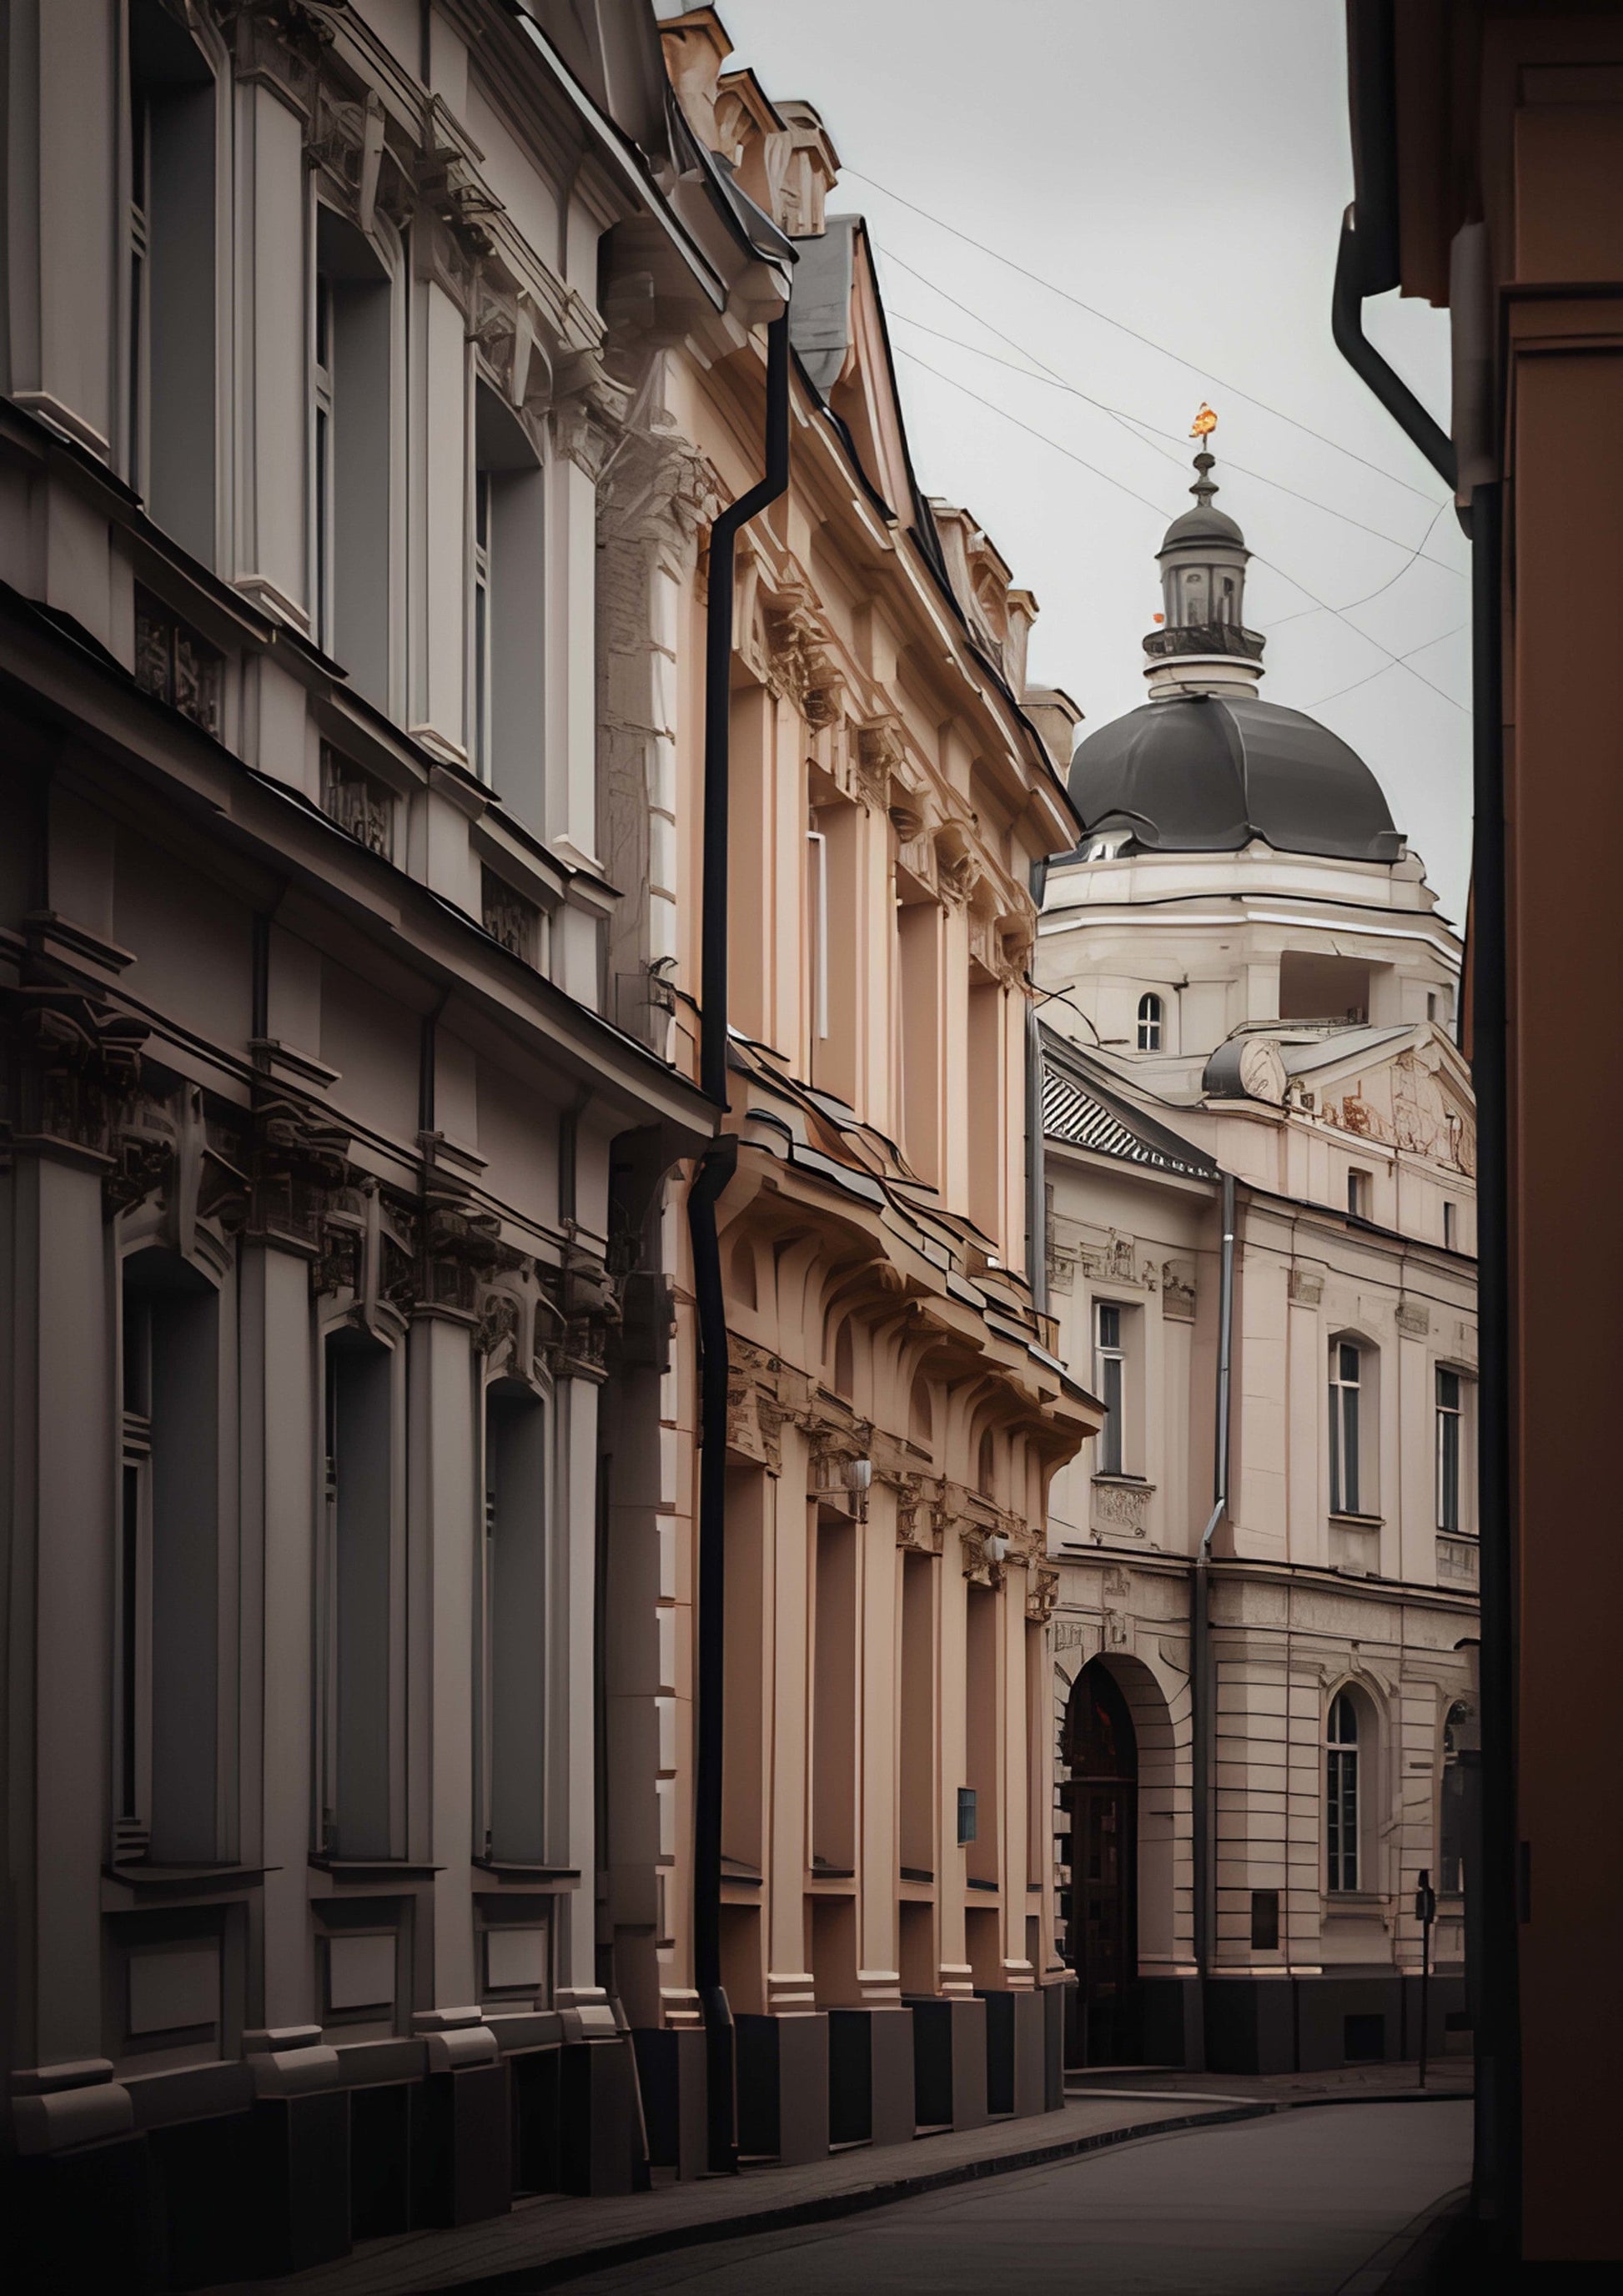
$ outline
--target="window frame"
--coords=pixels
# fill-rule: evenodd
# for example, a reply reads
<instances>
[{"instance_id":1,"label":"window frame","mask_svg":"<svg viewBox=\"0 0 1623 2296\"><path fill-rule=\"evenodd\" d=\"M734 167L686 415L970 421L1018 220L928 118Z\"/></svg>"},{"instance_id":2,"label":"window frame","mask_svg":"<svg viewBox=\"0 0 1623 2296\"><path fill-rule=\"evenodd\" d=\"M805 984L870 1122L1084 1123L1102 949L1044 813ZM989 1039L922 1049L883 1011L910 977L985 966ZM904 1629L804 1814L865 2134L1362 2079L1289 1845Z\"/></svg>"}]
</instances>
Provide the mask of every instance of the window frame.
<instances>
[{"instance_id":1,"label":"window frame","mask_svg":"<svg viewBox=\"0 0 1623 2296\"><path fill-rule=\"evenodd\" d=\"M1363 1398L1373 1392L1373 1383L1365 1376L1373 1351L1355 1336L1339 1334L1332 1339L1327 1369L1329 1512L1332 1517L1363 1517L1374 1512L1364 1505L1365 1451L1370 1431ZM1350 1376L1346 1364L1348 1356L1354 1360Z\"/></svg>"},{"instance_id":2,"label":"window frame","mask_svg":"<svg viewBox=\"0 0 1623 2296\"><path fill-rule=\"evenodd\" d=\"M1365 1894L1362 1855L1365 1813L1365 1771L1362 1757L1371 1743L1362 1704L1345 1682L1333 1692L1325 1710L1323 1736L1325 1829L1324 1833L1325 1893L1334 1898Z\"/></svg>"},{"instance_id":3,"label":"window frame","mask_svg":"<svg viewBox=\"0 0 1623 2296\"><path fill-rule=\"evenodd\" d=\"M1126 1475L1128 1336L1124 1316L1130 1312L1120 1300L1094 1299L1092 1308L1094 1391L1106 1405L1106 1416L1097 1437L1094 1473L1118 1477ZM1115 1319L1107 1327L1107 1317ZM1107 1339L1107 1328L1114 1334Z\"/></svg>"},{"instance_id":4,"label":"window frame","mask_svg":"<svg viewBox=\"0 0 1623 2296\"><path fill-rule=\"evenodd\" d=\"M1138 1000L1136 1020L1136 1050L1146 1053L1159 1053L1162 1050L1165 1022L1165 1000L1158 992L1147 991Z\"/></svg>"}]
</instances>

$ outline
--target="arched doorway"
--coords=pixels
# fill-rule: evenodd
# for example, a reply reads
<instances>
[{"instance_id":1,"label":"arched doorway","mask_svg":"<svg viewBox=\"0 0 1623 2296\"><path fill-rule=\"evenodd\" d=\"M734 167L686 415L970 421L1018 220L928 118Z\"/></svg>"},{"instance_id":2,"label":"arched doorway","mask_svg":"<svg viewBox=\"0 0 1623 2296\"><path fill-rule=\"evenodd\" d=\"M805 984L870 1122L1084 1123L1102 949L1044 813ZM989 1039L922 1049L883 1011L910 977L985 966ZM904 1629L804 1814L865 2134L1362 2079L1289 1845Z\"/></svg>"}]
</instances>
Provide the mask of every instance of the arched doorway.
<instances>
[{"instance_id":1,"label":"arched doorway","mask_svg":"<svg viewBox=\"0 0 1623 2296\"><path fill-rule=\"evenodd\" d=\"M1138 1750L1136 1734L1126 1699L1106 1664L1095 1658L1078 1673L1068 1702L1062 1752L1070 1776L1062 1792L1070 1819L1070 1860L1066 1906L1066 1953L1078 1978L1068 2019L1068 2062L1075 2065L1126 2064L1142 2056L1142 2005L1138 1983L1136 1898Z\"/></svg>"}]
</instances>

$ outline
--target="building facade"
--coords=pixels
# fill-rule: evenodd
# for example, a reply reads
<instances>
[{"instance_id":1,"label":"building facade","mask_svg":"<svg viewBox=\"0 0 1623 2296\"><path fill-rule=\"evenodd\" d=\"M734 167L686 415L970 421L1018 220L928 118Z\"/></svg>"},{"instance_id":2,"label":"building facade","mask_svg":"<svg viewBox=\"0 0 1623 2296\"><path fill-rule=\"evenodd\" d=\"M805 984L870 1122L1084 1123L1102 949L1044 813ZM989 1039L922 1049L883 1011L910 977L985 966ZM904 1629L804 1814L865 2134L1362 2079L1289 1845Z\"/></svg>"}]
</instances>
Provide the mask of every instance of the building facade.
<instances>
[{"instance_id":1,"label":"building facade","mask_svg":"<svg viewBox=\"0 0 1623 2296\"><path fill-rule=\"evenodd\" d=\"M618 2190L716 2157L803 2152L1058 2103L1059 1987L1047 1866L1047 1484L1100 1415L1055 1358L1028 1266L1031 865L1078 833L1048 742L1076 714L1023 675L1034 605L966 512L923 500L911 470L863 226L824 212L838 163L816 114L731 72L717 19L455 0L245 7L180 0L17 0L6 10L8 260L3 329L4 933L8 2190L57 2276L193 2285L317 2261L360 2237L501 2212L516 2192ZM785 415L791 479L710 581L727 510L760 487ZM720 598L730 611L718 748L704 660ZM732 797L721 873L705 865L705 773ZM708 1294L693 1202L716 1178L717 1283ZM703 952L721 914L732 964L712 996Z\"/></svg>"},{"instance_id":2,"label":"building facade","mask_svg":"<svg viewBox=\"0 0 1623 2296\"><path fill-rule=\"evenodd\" d=\"M1612 0L1594 6L1352 0L1348 13L1356 204L1345 220L1337 273L1336 340L1357 370L1452 490L1472 549L1475 820L1467 1038L1482 1113L1483 1874L1477 2018L1477 2149L1472 2214L1484 2267L1506 2286L1619 2254L1606 2070L1623 2045L1623 2001L1613 1973L1623 1891L1623 1825L1608 1743L1615 1626L1623 1601L1623 1554L1595 1498L1611 1475L1608 1379L1623 1315L1623 1229L1611 1205L1579 1242L1574 1216L1587 1181L1586 1147L1619 1121L1619 1072L1586 1031L1588 986L1623 967L1623 922L1616 898L1623 768L1618 718L1587 671L1589 613L1623 507L1623 457L1615 417L1623 344L1623 10ZM1447 431L1419 406L1363 332L1362 299L1397 290L1450 312L1455 388Z\"/></svg>"},{"instance_id":3,"label":"building facade","mask_svg":"<svg viewBox=\"0 0 1623 2296\"><path fill-rule=\"evenodd\" d=\"M639 1245L660 1174L711 1136L714 1109L624 1015L598 747L596 557L603 472L627 432L601 251L648 225L711 346L743 341L771 285L714 184L674 214L639 147L673 179L658 35L638 9L583 32L570 12L488 6L217 7L148 0L20 0L3 13L8 94L3 430L4 1295L7 2174L61 2282L193 2284L307 2262L365 2234L502 2210L514 2188L625 2189L643 2169L631 2046L598 1964L602 1522L614 1454L658 1439L659 1283Z\"/></svg>"},{"instance_id":4,"label":"building facade","mask_svg":"<svg viewBox=\"0 0 1623 2296\"><path fill-rule=\"evenodd\" d=\"M699 778L677 783L673 1033L678 1065L701 1059L701 936L708 901L726 904L727 1177L715 1209L725 1328L725 1651L716 1952L708 1980L693 1917L711 1877L694 1871L695 1714L706 1696L692 1604L702 1570L704 1451L695 1449L701 1302L681 1201L669 1203L668 1263L679 1271L665 1483L657 1541L624 1517L626 1566L646 1574L612 1664L611 1924L617 1983L636 2025L660 2025L667 2074L686 2112L707 1986L724 1991L737 2029L739 2148L783 2157L1059 2102L1045 2056L1058 2004L1045 1854L1049 1750L1038 1711L1052 1584L1043 1532L1048 1480L1097 1417L1055 1362L1029 1282L1026 1136L1032 863L1074 839L1074 823L1038 721L1069 726L1064 698L1026 689L1024 642L1036 609L967 512L922 498L909 460L865 226L827 210L838 160L812 107L773 101L749 71L725 70L729 44L714 10L700 8L662 26L670 77L688 127L791 243L787 489L738 536L725 748L732 819L725 886L705 881ZM758 343L703 370L664 348L655 324L636 393L653 452L693 451L718 502L737 501L758 472L773 372ZM701 752L710 562L692 551L671 604L677 753Z\"/></svg>"},{"instance_id":5,"label":"building facade","mask_svg":"<svg viewBox=\"0 0 1623 2296\"><path fill-rule=\"evenodd\" d=\"M1268 2071L1416 2054L1422 1936L1413 1909L1422 1868L1437 1890L1430 2046L1463 2026L1463 1859L1477 1737L1473 1112L1466 1068L1452 1036L1461 950L1364 763L1322 726L1258 697L1264 640L1244 626L1244 539L1213 501L1212 456L1198 455L1195 508L1173 523L1160 554L1165 617L1145 643L1148 702L1078 745L1070 779L1085 839L1047 873L1036 973L1045 989L1048 1285L1063 1358L1109 1408L1102 1433L1055 1482L1050 1538L1062 1578L1054 1622L1060 1891L1066 1956L1078 1979L1069 2043L1073 2062L1160 2062Z\"/></svg>"}]
</instances>

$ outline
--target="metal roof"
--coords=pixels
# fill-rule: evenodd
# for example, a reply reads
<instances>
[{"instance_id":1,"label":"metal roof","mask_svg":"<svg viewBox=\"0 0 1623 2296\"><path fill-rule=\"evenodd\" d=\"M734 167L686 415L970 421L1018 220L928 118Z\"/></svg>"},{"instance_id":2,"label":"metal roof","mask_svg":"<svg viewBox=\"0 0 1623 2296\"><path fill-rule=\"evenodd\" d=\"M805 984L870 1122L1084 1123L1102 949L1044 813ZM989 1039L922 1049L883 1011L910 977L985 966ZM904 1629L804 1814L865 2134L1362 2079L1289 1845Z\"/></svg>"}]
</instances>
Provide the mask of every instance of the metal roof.
<instances>
[{"instance_id":1,"label":"metal roof","mask_svg":"<svg viewBox=\"0 0 1623 2296\"><path fill-rule=\"evenodd\" d=\"M1043 1129L1045 1135L1098 1152L1145 1166L1208 1178L1216 1172L1215 1162L1201 1151L1102 1089L1056 1066L1052 1057L1044 1059L1042 1086Z\"/></svg>"}]
</instances>

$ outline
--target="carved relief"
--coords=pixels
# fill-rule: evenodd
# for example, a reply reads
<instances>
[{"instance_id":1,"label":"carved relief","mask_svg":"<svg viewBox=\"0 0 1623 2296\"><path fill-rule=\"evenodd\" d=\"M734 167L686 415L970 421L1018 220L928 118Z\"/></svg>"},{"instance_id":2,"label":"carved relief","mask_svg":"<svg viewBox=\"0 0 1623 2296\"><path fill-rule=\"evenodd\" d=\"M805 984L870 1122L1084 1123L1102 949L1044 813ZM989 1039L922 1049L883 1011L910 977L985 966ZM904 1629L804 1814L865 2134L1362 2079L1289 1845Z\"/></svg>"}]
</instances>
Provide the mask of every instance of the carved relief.
<instances>
[{"instance_id":1,"label":"carved relief","mask_svg":"<svg viewBox=\"0 0 1623 2296\"><path fill-rule=\"evenodd\" d=\"M1400 1297L1396 1308L1396 1324L1399 1332L1410 1336L1424 1337L1430 1331L1430 1311L1426 1303L1406 1295Z\"/></svg>"},{"instance_id":2,"label":"carved relief","mask_svg":"<svg viewBox=\"0 0 1623 2296\"><path fill-rule=\"evenodd\" d=\"M1193 1322L1195 1316L1197 1291L1195 1263L1192 1259L1172 1259L1162 1263L1161 1283L1164 1315L1170 1319Z\"/></svg>"},{"instance_id":3,"label":"carved relief","mask_svg":"<svg viewBox=\"0 0 1623 2296\"><path fill-rule=\"evenodd\" d=\"M1288 1272L1288 1296L1292 1302L1316 1308L1322 1303L1324 1282L1323 1271L1294 1264Z\"/></svg>"},{"instance_id":4,"label":"carved relief","mask_svg":"<svg viewBox=\"0 0 1623 2296\"><path fill-rule=\"evenodd\" d=\"M102 1158L112 1155L112 1128L119 1107L137 1088L141 1049L149 1033L144 1023L115 1013L101 1000L71 988L27 985L0 993L8 1118L12 1147L35 1152L70 1150Z\"/></svg>"},{"instance_id":5,"label":"carved relief","mask_svg":"<svg viewBox=\"0 0 1623 2296\"><path fill-rule=\"evenodd\" d=\"M1093 1513L1094 1521L1137 1539L1146 1536L1149 1505L1153 1486L1094 1480L1093 1486Z\"/></svg>"},{"instance_id":6,"label":"carved relief","mask_svg":"<svg viewBox=\"0 0 1623 2296\"><path fill-rule=\"evenodd\" d=\"M1057 1568L1046 1563L1037 1562L1029 1568L1026 1595L1026 1617L1032 1623L1047 1624L1051 1618L1058 1597L1060 1577Z\"/></svg>"}]
</instances>

